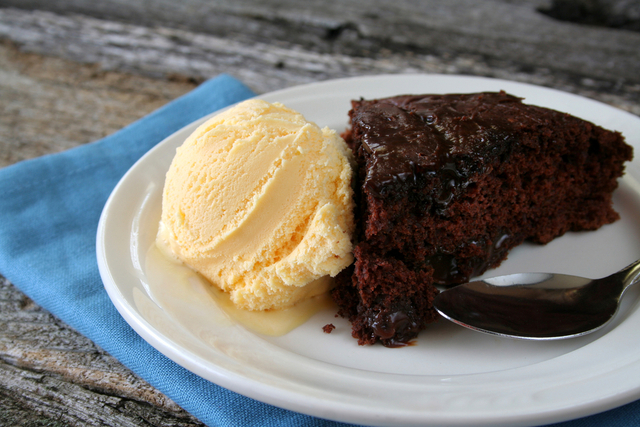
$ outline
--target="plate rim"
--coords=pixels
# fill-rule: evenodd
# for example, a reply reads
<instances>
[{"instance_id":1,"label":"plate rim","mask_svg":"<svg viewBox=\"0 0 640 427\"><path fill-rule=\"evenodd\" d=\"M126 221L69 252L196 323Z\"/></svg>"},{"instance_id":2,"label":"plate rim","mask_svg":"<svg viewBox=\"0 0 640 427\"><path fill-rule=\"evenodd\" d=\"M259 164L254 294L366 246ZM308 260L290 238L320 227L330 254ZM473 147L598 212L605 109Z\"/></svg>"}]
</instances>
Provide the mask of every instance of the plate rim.
<instances>
[{"instance_id":1,"label":"plate rim","mask_svg":"<svg viewBox=\"0 0 640 427\"><path fill-rule=\"evenodd\" d=\"M100 217L96 238L97 257L100 274L107 292L112 302L128 324L146 341L163 354L181 366L212 382L249 397L273 405L319 417L326 418L326 413L308 412L308 402L299 402L298 395L288 390L279 390L280 395L276 397L272 393L272 388L263 384L255 384L251 387L239 387L234 378L235 373L205 369L201 366L194 367L191 358L200 358L192 352L178 349L158 336L159 331L150 324L132 307L126 304L123 296L110 271L104 237L107 231L106 226L110 216L110 209L127 177L136 168L164 144L186 130L194 128L211 116L232 106L228 106L193 122L174 133L156 145L138 160L121 179L111 193ZM407 78L448 79L498 83L508 85L525 86L532 89L548 91L581 100L585 99L624 114L635 120L640 119L632 114L596 100L550 88L512 81L487 77L438 74L384 74L377 75L349 77L305 84L255 96L262 99L272 100L312 89L316 89L329 85L338 85L358 82ZM558 422L599 412L628 403L640 397L640 384L636 388L596 402L585 403L582 407L574 406L560 410L530 413L525 416L512 416L508 418L489 418L479 421L488 425L501 425L517 423L527 425L531 422L539 423ZM374 424L397 421L378 417L363 417L359 410L354 410L348 406L337 409L335 415L329 418L339 421ZM465 425L471 421L476 424L479 420L466 417L429 413L429 421L445 425ZM422 415L417 417L404 417L401 421L402 425L423 424L426 419ZM293 396L294 405L290 404Z\"/></svg>"}]
</instances>

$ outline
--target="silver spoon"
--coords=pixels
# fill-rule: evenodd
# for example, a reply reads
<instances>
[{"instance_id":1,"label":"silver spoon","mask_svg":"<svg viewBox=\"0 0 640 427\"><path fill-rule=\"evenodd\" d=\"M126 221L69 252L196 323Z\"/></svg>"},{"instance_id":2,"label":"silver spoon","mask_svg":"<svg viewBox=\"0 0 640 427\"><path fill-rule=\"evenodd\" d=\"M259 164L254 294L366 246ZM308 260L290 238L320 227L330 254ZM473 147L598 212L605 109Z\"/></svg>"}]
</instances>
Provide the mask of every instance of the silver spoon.
<instances>
[{"instance_id":1,"label":"silver spoon","mask_svg":"<svg viewBox=\"0 0 640 427\"><path fill-rule=\"evenodd\" d=\"M442 316L460 325L474 330L491 334L521 339L542 340L565 339L584 335L598 330L611 320L616 313L622 296L626 289L640 281L640 259L615 274L596 280L567 275L544 273L525 273L509 275L471 282L448 289L436 296L433 305Z\"/></svg>"}]
</instances>

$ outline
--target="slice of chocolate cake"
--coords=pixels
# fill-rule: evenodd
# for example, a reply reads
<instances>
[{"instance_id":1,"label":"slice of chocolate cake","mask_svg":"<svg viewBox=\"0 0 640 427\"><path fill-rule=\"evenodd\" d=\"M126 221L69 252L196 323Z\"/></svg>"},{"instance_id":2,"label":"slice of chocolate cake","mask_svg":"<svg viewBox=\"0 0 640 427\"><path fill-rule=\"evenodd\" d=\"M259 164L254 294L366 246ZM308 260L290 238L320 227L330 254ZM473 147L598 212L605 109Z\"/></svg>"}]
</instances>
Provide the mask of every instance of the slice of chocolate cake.
<instances>
[{"instance_id":1,"label":"slice of chocolate cake","mask_svg":"<svg viewBox=\"0 0 640 427\"><path fill-rule=\"evenodd\" d=\"M502 92L469 94L400 96L385 99L353 101L350 113L351 127L344 135L356 156L359 167L357 189L359 228L357 232L354 265L340 275L332 295L340 308L340 314L352 321L354 337L362 344L372 344L379 340L386 346L402 345L413 338L430 322L438 317L431 303L437 292L436 285L448 286L461 283L502 263L510 249L528 239L535 242L546 243L568 231L593 230L618 218L612 207L612 194L624 169L623 163L632 158L632 151L621 135L564 113L522 103L520 99Z\"/></svg>"}]
</instances>

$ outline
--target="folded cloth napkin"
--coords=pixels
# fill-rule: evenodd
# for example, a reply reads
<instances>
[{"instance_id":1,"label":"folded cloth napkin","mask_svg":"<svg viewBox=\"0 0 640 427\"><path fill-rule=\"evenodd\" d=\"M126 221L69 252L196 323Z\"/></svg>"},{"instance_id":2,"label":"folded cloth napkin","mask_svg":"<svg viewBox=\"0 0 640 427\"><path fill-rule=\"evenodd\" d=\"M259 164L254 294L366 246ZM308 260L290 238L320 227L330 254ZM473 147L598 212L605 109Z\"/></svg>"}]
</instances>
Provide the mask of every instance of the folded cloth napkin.
<instances>
[{"instance_id":1,"label":"folded cloth napkin","mask_svg":"<svg viewBox=\"0 0 640 427\"><path fill-rule=\"evenodd\" d=\"M142 119L106 138L65 152L22 162L0 170L0 272L34 301L86 336L203 422L210 426L336 426L340 424L273 407L242 396L211 383L182 368L158 352L133 331L115 309L104 290L97 267L95 245L97 226L102 209L109 195L121 177L148 150L178 129L218 109L253 96L251 91L232 77L223 75L204 83L194 90ZM582 419L559 424L558 427L618 426L640 425L640 401L620 408Z\"/></svg>"}]
</instances>

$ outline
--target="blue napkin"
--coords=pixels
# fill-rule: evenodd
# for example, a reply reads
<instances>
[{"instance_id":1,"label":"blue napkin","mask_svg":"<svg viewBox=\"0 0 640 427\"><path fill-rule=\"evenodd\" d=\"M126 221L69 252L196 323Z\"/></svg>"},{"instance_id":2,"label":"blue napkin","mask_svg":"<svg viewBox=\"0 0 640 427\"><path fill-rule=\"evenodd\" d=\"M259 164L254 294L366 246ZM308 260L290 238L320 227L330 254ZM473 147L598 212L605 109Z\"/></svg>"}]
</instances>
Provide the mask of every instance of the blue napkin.
<instances>
[{"instance_id":1,"label":"blue napkin","mask_svg":"<svg viewBox=\"0 0 640 427\"><path fill-rule=\"evenodd\" d=\"M86 336L203 422L210 426L337 426L342 424L311 417L258 402L227 390L197 376L177 365L154 349L132 330L115 309L104 290L96 263L95 242L98 220L107 198L121 177L149 149L180 128L218 109L253 96L251 91L232 77L223 75L206 82L191 92L105 139L61 153L23 162L0 170L0 272L34 301ZM556 425L563 427L617 426L640 425L640 401L620 408L586 418Z\"/></svg>"}]
</instances>

